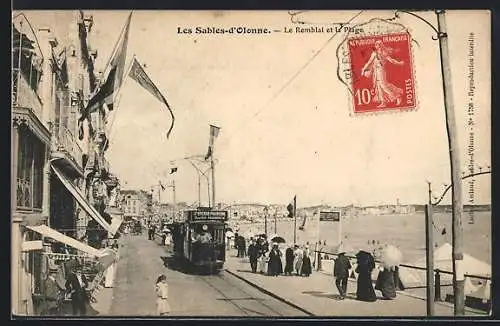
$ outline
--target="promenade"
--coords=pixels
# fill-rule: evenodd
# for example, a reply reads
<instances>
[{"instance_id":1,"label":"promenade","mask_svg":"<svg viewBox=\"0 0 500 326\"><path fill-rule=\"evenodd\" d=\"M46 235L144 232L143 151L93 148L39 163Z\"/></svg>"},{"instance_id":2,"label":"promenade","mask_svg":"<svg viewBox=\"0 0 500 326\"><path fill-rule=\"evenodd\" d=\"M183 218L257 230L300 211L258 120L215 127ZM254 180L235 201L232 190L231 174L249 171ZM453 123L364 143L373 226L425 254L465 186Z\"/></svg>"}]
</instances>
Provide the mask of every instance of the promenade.
<instances>
[{"instance_id":1,"label":"promenade","mask_svg":"<svg viewBox=\"0 0 500 326\"><path fill-rule=\"evenodd\" d=\"M397 299L391 300L381 299L381 293L375 290L379 299L375 302L362 302L356 300L356 280L349 279L347 294L346 300L338 300L338 292L335 286L333 276L327 272L314 272L309 277L287 276L270 277L259 273L252 273L247 259L238 258L234 257L234 251L227 252L225 268L226 272L230 273L242 279L267 292L271 293L285 301L300 307L312 316L331 317L372 317L376 316L393 317L426 317L426 301L415 296L407 294L403 291L398 291ZM435 316L453 316L453 305L443 302L435 304ZM466 315L472 317L487 317L486 313L466 309Z\"/></svg>"}]
</instances>

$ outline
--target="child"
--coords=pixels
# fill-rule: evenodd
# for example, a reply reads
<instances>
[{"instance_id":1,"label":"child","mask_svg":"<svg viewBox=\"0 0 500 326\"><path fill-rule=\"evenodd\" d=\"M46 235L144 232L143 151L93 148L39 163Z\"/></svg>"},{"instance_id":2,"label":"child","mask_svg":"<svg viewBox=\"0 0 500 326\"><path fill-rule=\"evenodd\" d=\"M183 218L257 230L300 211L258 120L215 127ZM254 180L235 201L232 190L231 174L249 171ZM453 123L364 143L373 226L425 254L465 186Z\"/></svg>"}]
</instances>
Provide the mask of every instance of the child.
<instances>
[{"instance_id":1,"label":"child","mask_svg":"<svg viewBox=\"0 0 500 326\"><path fill-rule=\"evenodd\" d=\"M155 291L157 295L157 313L160 315L168 315L170 312L170 307L168 301L168 285L166 281L166 276L162 274L158 278L156 282Z\"/></svg>"}]
</instances>

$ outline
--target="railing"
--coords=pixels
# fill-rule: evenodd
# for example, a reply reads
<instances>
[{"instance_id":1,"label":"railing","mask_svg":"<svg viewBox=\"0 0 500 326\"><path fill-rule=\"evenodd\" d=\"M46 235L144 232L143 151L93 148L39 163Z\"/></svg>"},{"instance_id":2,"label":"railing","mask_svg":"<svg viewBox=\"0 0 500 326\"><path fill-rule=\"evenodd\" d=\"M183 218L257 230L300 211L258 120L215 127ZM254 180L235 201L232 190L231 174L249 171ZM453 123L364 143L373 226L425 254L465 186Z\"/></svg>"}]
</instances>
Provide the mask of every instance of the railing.
<instances>
[{"instance_id":1,"label":"railing","mask_svg":"<svg viewBox=\"0 0 500 326\"><path fill-rule=\"evenodd\" d=\"M36 91L32 89L23 73L21 73L19 78L19 69L15 68L12 71L12 78L13 92L12 96L13 102L13 106L28 108L32 109L34 114L37 116L40 121L43 121L42 116L43 113L42 102Z\"/></svg>"},{"instance_id":2,"label":"railing","mask_svg":"<svg viewBox=\"0 0 500 326\"><path fill-rule=\"evenodd\" d=\"M449 271L444 271L436 268L434 271L435 297L435 301L449 301L448 298L453 295L452 289L453 285L451 282L446 284L442 282L442 275L453 275L453 273ZM491 291L487 298L478 298L470 297L466 298L466 303L469 307L487 311L491 310ZM471 274L465 274L464 276L470 280L472 285L478 287L483 286L487 282L491 282L491 277ZM410 286L402 288L401 290L409 292L414 290L416 295L420 294L425 297L425 291L418 293L418 290L426 289L425 278L425 273L424 276L423 283L415 286ZM335 258L338 254L318 250L314 250L315 255L315 259L314 259L316 267L318 267L318 259L321 259L318 254L331 256ZM427 268L423 267L406 264L399 264L399 271L405 268L426 272ZM350 260L356 259L355 256L344 255ZM380 263L382 262L376 259L375 263ZM333 273L333 268L331 272Z\"/></svg>"},{"instance_id":3,"label":"railing","mask_svg":"<svg viewBox=\"0 0 500 326\"><path fill-rule=\"evenodd\" d=\"M67 127L61 125L57 125L55 129L60 131L59 132L56 139L56 151L63 152L70 156L78 165L79 167L83 168L83 151L79 145L76 141L76 139L72 133Z\"/></svg>"}]
</instances>

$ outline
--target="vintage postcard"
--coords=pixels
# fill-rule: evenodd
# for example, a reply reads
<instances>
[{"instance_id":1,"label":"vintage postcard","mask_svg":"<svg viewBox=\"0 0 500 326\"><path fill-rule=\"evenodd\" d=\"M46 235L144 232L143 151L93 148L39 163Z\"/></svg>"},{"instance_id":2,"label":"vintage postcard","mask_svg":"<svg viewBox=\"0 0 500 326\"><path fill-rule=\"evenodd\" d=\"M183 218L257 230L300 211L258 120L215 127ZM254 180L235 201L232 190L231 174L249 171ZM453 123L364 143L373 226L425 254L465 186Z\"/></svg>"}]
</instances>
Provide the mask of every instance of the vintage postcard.
<instances>
[{"instance_id":1,"label":"vintage postcard","mask_svg":"<svg viewBox=\"0 0 500 326\"><path fill-rule=\"evenodd\" d=\"M12 179L11 308L14 318L47 316L54 318L110 316L171 318L176 317L352 317L461 316L480 318L491 314L491 48L491 14L488 10L211 11L77 10L18 10L12 13Z\"/></svg>"}]
</instances>

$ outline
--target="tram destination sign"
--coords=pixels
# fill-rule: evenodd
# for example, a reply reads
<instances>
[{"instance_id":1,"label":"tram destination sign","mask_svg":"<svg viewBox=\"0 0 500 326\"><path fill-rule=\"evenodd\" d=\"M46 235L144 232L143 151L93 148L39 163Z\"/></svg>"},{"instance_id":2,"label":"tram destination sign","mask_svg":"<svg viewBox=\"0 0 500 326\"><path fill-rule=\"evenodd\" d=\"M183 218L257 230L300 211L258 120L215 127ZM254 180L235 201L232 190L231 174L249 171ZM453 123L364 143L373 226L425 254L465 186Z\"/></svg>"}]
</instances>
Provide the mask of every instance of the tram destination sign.
<instances>
[{"instance_id":1,"label":"tram destination sign","mask_svg":"<svg viewBox=\"0 0 500 326\"><path fill-rule=\"evenodd\" d=\"M320 221L336 222L339 222L340 220L340 212L338 211L323 211L321 212L320 213L320 217L319 215Z\"/></svg>"},{"instance_id":2,"label":"tram destination sign","mask_svg":"<svg viewBox=\"0 0 500 326\"><path fill-rule=\"evenodd\" d=\"M192 221L214 220L219 220L224 221L228 219L228 212L226 211L203 211L200 210L196 211L189 211L188 214L188 219Z\"/></svg>"}]
</instances>

